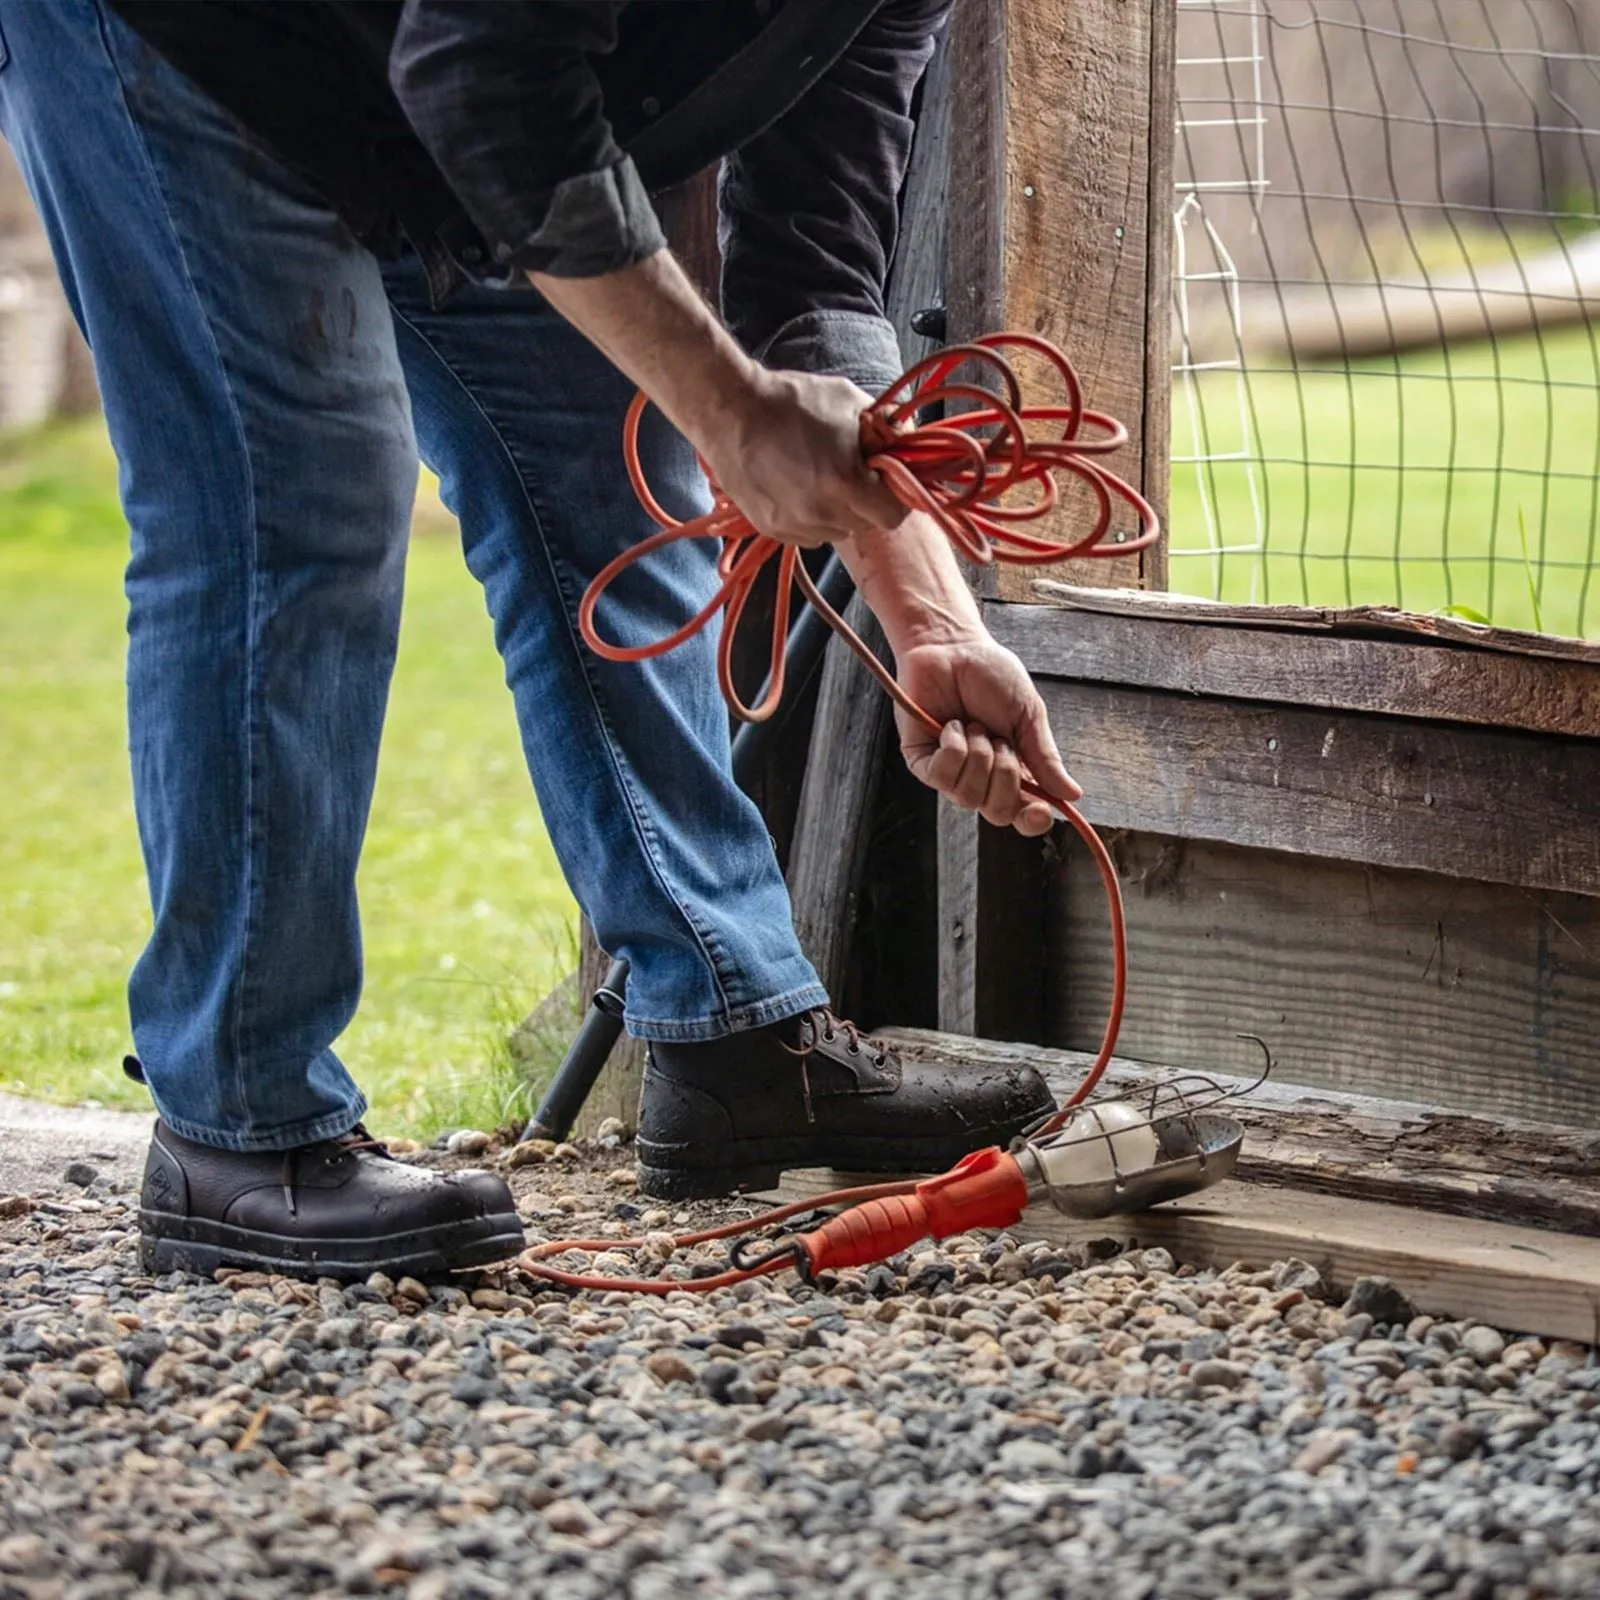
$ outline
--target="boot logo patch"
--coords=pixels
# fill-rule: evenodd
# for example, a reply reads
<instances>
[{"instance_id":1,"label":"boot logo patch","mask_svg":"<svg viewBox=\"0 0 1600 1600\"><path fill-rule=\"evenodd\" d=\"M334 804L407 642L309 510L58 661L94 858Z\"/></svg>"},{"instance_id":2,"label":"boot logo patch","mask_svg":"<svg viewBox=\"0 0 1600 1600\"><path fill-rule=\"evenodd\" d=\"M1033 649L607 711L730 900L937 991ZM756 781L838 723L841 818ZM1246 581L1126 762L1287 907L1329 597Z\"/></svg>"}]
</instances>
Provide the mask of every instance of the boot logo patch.
<instances>
[{"instance_id":1,"label":"boot logo patch","mask_svg":"<svg viewBox=\"0 0 1600 1600\"><path fill-rule=\"evenodd\" d=\"M171 1178L165 1166L158 1166L148 1174L144 1187L147 1198L157 1205L165 1205L172 1199L174 1190Z\"/></svg>"}]
</instances>

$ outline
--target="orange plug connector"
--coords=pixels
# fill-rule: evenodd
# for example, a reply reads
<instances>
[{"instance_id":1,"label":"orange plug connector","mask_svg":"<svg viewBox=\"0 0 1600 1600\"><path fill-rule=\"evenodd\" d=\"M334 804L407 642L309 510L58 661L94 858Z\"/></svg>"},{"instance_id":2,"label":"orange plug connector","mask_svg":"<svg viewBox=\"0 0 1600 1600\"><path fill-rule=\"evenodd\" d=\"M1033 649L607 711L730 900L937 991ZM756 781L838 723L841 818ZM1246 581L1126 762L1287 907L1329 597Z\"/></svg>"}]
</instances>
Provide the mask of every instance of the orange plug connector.
<instances>
[{"instance_id":1,"label":"orange plug connector","mask_svg":"<svg viewBox=\"0 0 1600 1600\"><path fill-rule=\"evenodd\" d=\"M942 1238L977 1228L1003 1228L1017 1223L1029 1201L1029 1185L1016 1160L993 1145L970 1154L946 1173L918 1184L911 1193L870 1201L845 1211L795 1241L810 1275L826 1269L867 1265L895 1255L925 1237Z\"/></svg>"}]
</instances>

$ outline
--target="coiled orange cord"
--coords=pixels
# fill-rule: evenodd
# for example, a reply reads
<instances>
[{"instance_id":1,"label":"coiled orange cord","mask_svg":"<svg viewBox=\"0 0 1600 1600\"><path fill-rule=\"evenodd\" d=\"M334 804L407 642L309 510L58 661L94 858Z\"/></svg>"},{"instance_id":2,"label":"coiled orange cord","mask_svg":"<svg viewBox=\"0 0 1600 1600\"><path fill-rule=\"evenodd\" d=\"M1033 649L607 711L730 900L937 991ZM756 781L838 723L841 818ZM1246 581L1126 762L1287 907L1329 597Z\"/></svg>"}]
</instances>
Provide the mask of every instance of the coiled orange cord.
<instances>
[{"instance_id":1,"label":"coiled orange cord","mask_svg":"<svg viewBox=\"0 0 1600 1600\"><path fill-rule=\"evenodd\" d=\"M1008 332L937 352L913 366L862 415L864 457L907 509L925 513L941 528L959 553L975 564L1040 565L1072 558L1125 556L1149 547L1161 537L1160 519L1145 497L1098 460L1128 443L1127 431L1116 419L1085 407L1079 378L1069 359L1049 341L1033 335ZM860 637L818 591L795 547L759 534L709 475L714 503L705 515L681 522L661 508L643 474L637 435L648 397L640 394L628 410L624 430L624 455L633 489L660 531L619 554L596 575L579 603L579 626L586 643L608 661L639 661L669 652L724 614L717 660L720 687L734 715L747 722L768 719L781 703L789 620L796 587L898 705L938 739L942 724L908 695ZM666 636L638 646L618 646L601 635L595 618L601 595L623 572L667 543L720 537L719 587L700 611ZM1026 774L1022 792L1055 808L1090 848L1106 892L1114 956L1113 993L1099 1051L1082 1083L1034 1136L1056 1130L1097 1085L1114 1051L1126 997L1127 960L1124 912L1115 865L1095 829L1073 805ZM660 1293L721 1288L795 1263L790 1254L698 1280L622 1279L570 1273L545 1265L544 1258L569 1249L638 1249L645 1240L552 1241L525 1252L520 1264L531 1274L573 1287ZM742 702L732 677L733 643L759 573L776 559L777 587L767 693L756 708ZM718 1229L682 1236L675 1243L686 1246L770 1227L798 1213L833 1204L888 1204L920 1187L910 1181L835 1192ZM1070 543L1042 537L1024 528L1059 505L1058 472L1087 485L1097 509L1091 531ZM1006 352L1029 352L1053 369L1065 393L1065 403L1027 405ZM1116 544L1106 544L1120 504L1138 518L1139 532ZM954 405L967 406L958 414L918 423L919 412ZM998 384L998 391L954 375L965 365Z\"/></svg>"}]
</instances>

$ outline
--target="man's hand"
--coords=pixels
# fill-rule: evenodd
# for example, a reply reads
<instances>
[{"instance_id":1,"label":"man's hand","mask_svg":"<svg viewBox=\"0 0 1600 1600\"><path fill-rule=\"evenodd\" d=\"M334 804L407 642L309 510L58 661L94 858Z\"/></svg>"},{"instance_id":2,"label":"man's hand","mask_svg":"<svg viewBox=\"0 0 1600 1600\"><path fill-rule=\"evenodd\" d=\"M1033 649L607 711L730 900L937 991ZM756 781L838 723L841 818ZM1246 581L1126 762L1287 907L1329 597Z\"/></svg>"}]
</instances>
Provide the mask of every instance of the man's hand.
<instances>
[{"instance_id":1,"label":"man's hand","mask_svg":"<svg viewBox=\"0 0 1600 1600\"><path fill-rule=\"evenodd\" d=\"M892 528L905 519L906 509L863 462L859 421L872 398L846 379L760 370L747 404L727 414L727 424L702 443L702 453L716 481L760 532L785 542L809 547L838 541L869 530Z\"/></svg>"},{"instance_id":2,"label":"man's hand","mask_svg":"<svg viewBox=\"0 0 1600 1600\"><path fill-rule=\"evenodd\" d=\"M863 532L894 528L906 517L905 508L863 463L859 420L872 398L846 379L766 370L740 350L665 250L636 265L595 279L529 275L550 303L639 385L697 449L721 487L760 532L788 543L810 546L838 542Z\"/></svg>"},{"instance_id":3,"label":"man's hand","mask_svg":"<svg viewBox=\"0 0 1600 1600\"><path fill-rule=\"evenodd\" d=\"M1082 792L1065 769L1051 732L1044 704L1019 659L980 628L967 636L915 645L897 654L898 680L908 694L944 725L937 739L918 721L896 708L902 751L912 774L959 805L979 812L992 824L1013 827L1026 837L1047 833L1055 817L1050 806L1021 794L1024 765L1042 787L1068 801L1078 799Z\"/></svg>"}]
</instances>

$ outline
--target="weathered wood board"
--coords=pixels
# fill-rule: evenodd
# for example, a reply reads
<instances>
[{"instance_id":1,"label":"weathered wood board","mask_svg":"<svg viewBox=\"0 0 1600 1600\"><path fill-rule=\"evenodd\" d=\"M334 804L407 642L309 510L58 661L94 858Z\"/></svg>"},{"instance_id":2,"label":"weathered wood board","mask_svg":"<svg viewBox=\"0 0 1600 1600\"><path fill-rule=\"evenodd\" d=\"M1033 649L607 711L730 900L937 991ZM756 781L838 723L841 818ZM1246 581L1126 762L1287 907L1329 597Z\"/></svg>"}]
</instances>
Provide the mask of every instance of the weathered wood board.
<instances>
[{"instance_id":1,"label":"weathered wood board","mask_svg":"<svg viewBox=\"0 0 1600 1600\"><path fill-rule=\"evenodd\" d=\"M1127 903L1131 975L1120 1051L1131 1058L1205 1070L1249 1071L1256 1052L1234 1036L1243 1030L1265 1037L1280 1062L1279 1079L1351 1092L1417 1099L1484 1114L1600 1128L1600 899L1330 862L1136 833L1113 840ZM1111 969L1104 899L1098 876L1084 853L1068 842L1049 890L1049 1041L1082 1050L1097 1045L1109 1001Z\"/></svg>"},{"instance_id":2,"label":"weathered wood board","mask_svg":"<svg viewBox=\"0 0 1600 1600\"><path fill-rule=\"evenodd\" d=\"M1071 1244L1110 1237L1133 1247L1165 1247L1180 1261L1222 1268L1238 1262L1257 1269L1288 1258L1308 1260L1338 1294L1363 1275L1382 1275L1394 1281L1425 1314L1473 1320L1512 1330L1591 1343L1600 1342L1600 1240L1241 1182L1227 1182L1197 1196L1130 1217L1079 1223L1043 1205L1030 1208L1013 1232L1017 1237ZM827 1170L790 1173L773 1199L804 1199L839 1184L869 1179Z\"/></svg>"},{"instance_id":3,"label":"weathered wood board","mask_svg":"<svg viewBox=\"0 0 1600 1600\"><path fill-rule=\"evenodd\" d=\"M1046 679L1040 686L1074 775L1085 791L1082 811L1099 827L1136 829L1389 867L1413 868L1540 889L1600 893L1600 742L1215 698L1198 699L1163 691Z\"/></svg>"},{"instance_id":4,"label":"weathered wood board","mask_svg":"<svg viewBox=\"0 0 1600 1600\"><path fill-rule=\"evenodd\" d=\"M1046 1037L1047 932L1044 897L1048 859L1046 845L984 823L977 815L940 800L937 816L939 852L938 896L939 1024L952 1031L991 1034L999 1030L1024 1039Z\"/></svg>"},{"instance_id":5,"label":"weathered wood board","mask_svg":"<svg viewBox=\"0 0 1600 1600\"><path fill-rule=\"evenodd\" d=\"M1171 324L1170 291L1175 0L989 0L957 8L951 25L953 89L952 193L961 196L962 226L951 230L947 304L952 340L1008 327L1041 333L1064 349L1078 368L1091 403L1126 423L1131 442L1112 464L1164 502L1167 478ZM1149 584L1165 580L1160 549L1144 557L1065 563L1051 571L1081 582ZM1001 572L997 590L1004 598L1028 601L1039 570ZM1081 521L1086 502L1069 496L1062 529Z\"/></svg>"},{"instance_id":6,"label":"weathered wood board","mask_svg":"<svg viewBox=\"0 0 1600 1600\"><path fill-rule=\"evenodd\" d=\"M1058 607L1147 620L1186 621L1254 630L1285 629L1451 644L1502 653L1600 664L1600 643L1483 624L1434 613L1415 613L1378 605L1336 607L1277 604L1241 605L1178 594L1125 588L1085 587L1042 578L1035 585L1038 598Z\"/></svg>"},{"instance_id":7,"label":"weathered wood board","mask_svg":"<svg viewBox=\"0 0 1600 1600\"><path fill-rule=\"evenodd\" d=\"M1078 367L1090 403L1122 420L1131 441L1110 463L1164 510L1169 474L1171 212L1176 0L986 0L956 7L951 24L951 195L959 198L959 225L949 229L945 303L951 342L1005 329L1042 333L1062 347ZM938 820L940 949L939 1014L943 1025L1030 1031L1039 1012L1037 854L994 843L976 817L942 808ZM974 578L979 594L1032 602L1041 571L1080 583L1161 586L1166 574L1164 546L1138 556L1068 562L1048 569L982 569ZM1051 525L1060 538L1083 532L1087 500L1071 492ZM1030 392L1047 392L1050 377L1023 360L1018 371Z\"/></svg>"},{"instance_id":8,"label":"weathered wood board","mask_svg":"<svg viewBox=\"0 0 1600 1600\"><path fill-rule=\"evenodd\" d=\"M1334 1092L1273 1080L1265 1082L1217 1073L1213 1081L1233 1094L1221 1109L1244 1125L1246 1135L1236 1175L1241 1179L1524 1226L1562 1230L1600 1238L1600 1130L1464 1113L1436 1105ZM984 1067L1024 1065L1038 1069L1060 1101L1078 1089L1093 1060L1093 1054L915 1029L886 1029L881 1034L908 1056ZM1176 1077L1168 1068L1117 1058L1108 1066L1102 1093L1132 1095Z\"/></svg>"},{"instance_id":9,"label":"weathered wood board","mask_svg":"<svg viewBox=\"0 0 1600 1600\"><path fill-rule=\"evenodd\" d=\"M1169 618L1152 611L1133 618L1094 611L988 602L984 613L990 629L1034 674L1237 699L1512 728L1575 737L1600 738L1600 662L1567 661L1425 642L1409 642L1287 628L1256 629Z\"/></svg>"}]
</instances>

